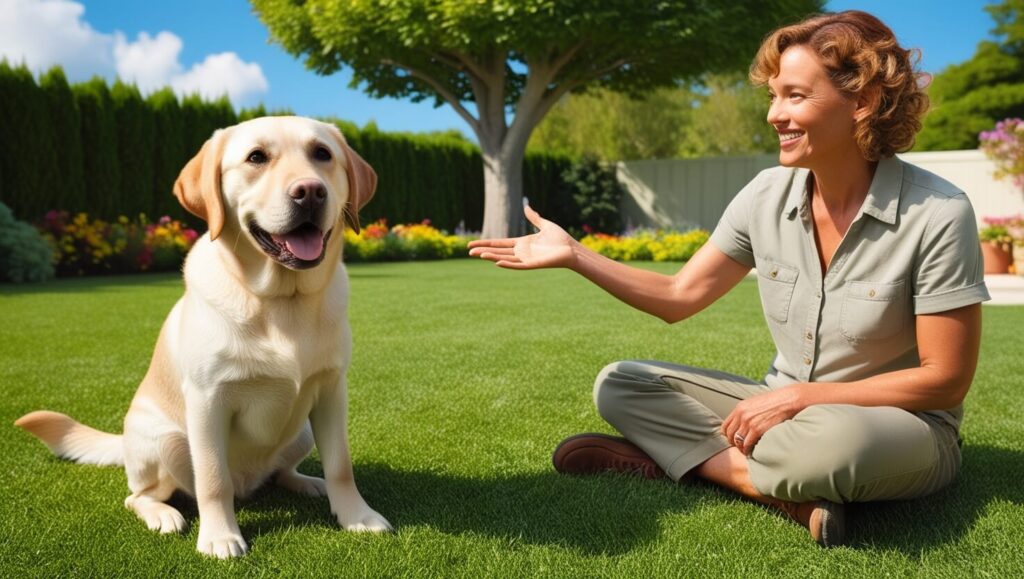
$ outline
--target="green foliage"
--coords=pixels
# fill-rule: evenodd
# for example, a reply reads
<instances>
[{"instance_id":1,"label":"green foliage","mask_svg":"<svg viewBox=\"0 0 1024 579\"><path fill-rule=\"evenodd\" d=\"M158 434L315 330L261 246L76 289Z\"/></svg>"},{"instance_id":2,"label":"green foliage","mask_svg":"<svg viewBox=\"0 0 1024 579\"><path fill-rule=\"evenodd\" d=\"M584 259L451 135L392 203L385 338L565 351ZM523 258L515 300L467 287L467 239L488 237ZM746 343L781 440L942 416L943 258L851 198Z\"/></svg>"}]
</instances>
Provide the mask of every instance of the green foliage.
<instances>
[{"instance_id":1,"label":"green foliage","mask_svg":"<svg viewBox=\"0 0 1024 579\"><path fill-rule=\"evenodd\" d=\"M763 90L753 87L739 74L710 75L692 88L660 88L636 99L604 89L566 96L536 129L529 145L531 150L553 150L576 156L588 154L607 161L664 158L682 158L753 154L775 151L777 139L771 127L766 121L768 102Z\"/></svg>"},{"instance_id":2,"label":"green foliage","mask_svg":"<svg viewBox=\"0 0 1024 579\"><path fill-rule=\"evenodd\" d=\"M522 0L506 2L468 2L461 0L375 0L357 3L337 0L252 0L253 6L275 40L290 53L304 58L307 67L321 74L331 74L345 65L353 70L352 86L363 85L372 96L421 99L434 98L438 106L444 102L434 85L424 79L429 76L461 102L474 101L471 67L461 65L467 61L485 66L496 61L507 74L503 93L506 105L516 103L526 87L527 75L516 71L568 57L554 81L582 82L587 80L635 95L710 71L745 68L766 30L820 9L823 3L813 0L738 1L726 3L701 0L682 2L559 0Z\"/></svg>"},{"instance_id":3,"label":"green foliage","mask_svg":"<svg viewBox=\"0 0 1024 579\"><path fill-rule=\"evenodd\" d=\"M124 204L125 197L121 196L121 171L119 156L117 121L109 88L102 78L97 77L88 82L76 85L72 88L81 116L81 130L83 146L83 161L87 202L92 211L100 215L112 215L117 213Z\"/></svg>"},{"instance_id":4,"label":"green foliage","mask_svg":"<svg viewBox=\"0 0 1024 579\"><path fill-rule=\"evenodd\" d=\"M61 189L61 177L57 160L58 143L55 142L54 127L47 100L38 88L30 71L23 65L12 69L5 60L0 62L0 92L2 96L3 110L0 114L0 172L5 178L3 199L18 215L22 206L37 211L44 211L47 204L55 199Z\"/></svg>"},{"instance_id":5,"label":"green foliage","mask_svg":"<svg viewBox=\"0 0 1024 579\"><path fill-rule=\"evenodd\" d=\"M604 164L594 157L586 156L562 172L563 178L572 193L572 198L577 210L577 217L564 225L571 233L577 233L577 227L587 232L617 233L622 230L622 221L619 207L624 191L616 176L615 168Z\"/></svg>"},{"instance_id":6,"label":"green foliage","mask_svg":"<svg viewBox=\"0 0 1024 579\"><path fill-rule=\"evenodd\" d=\"M111 88L111 96L116 124L119 166L121 170L120 191L122 200L137 200L134 204L140 212L153 215L161 215L155 202L155 196L151 194L151 185L154 168L155 144L155 119L135 85L127 85L119 81ZM128 204L123 201L116 206L117 211Z\"/></svg>"},{"instance_id":7,"label":"green foliage","mask_svg":"<svg viewBox=\"0 0 1024 579\"><path fill-rule=\"evenodd\" d=\"M1024 4L1024 0L1005 0L1001 3L984 7L996 21L995 34L999 42L986 40L979 43L973 57L966 62L950 66L935 77L929 93L933 106L917 139L915 150L947 150L976 148L979 143L978 136L980 132L992 128L1000 119L1024 116Z\"/></svg>"},{"instance_id":8,"label":"green foliage","mask_svg":"<svg viewBox=\"0 0 1024 579\"><path fill-rule=\"evenodd\" d=\"M53 254L51 247L33 226L17 220L6 204L0 203L0 281L7 281L16 283L45 281L54 277Z\"/></svg>"},{"instance_id":9,"label":"green foliage","mask_svg":"<svg viewBox=\"0 0 1024 579\"><path fill-rule=\"evenodd\" d=\"M87 209L85 190L84 163L83 155L80 114L74 95L63 71L60 67L54 67L40 78L39 85L43 92L53 132L53 138L57 152L55 169L58 183L56 189L45 199L41 199L32 210L23 209L20 213L24 215L37 215L56 206L60 206L70 211L82 211Z\"/></svg>"}]
</instances>

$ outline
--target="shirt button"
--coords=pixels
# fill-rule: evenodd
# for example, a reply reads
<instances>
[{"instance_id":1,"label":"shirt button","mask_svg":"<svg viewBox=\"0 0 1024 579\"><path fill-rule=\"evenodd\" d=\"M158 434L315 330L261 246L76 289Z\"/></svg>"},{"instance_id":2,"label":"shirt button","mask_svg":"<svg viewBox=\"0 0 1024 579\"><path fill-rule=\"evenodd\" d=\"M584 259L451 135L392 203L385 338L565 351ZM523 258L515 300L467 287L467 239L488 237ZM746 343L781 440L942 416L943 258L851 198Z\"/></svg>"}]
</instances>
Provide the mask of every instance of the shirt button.
<instances>
[{"instance_id":1,"label":"shirt button","mask_svg":"<svg viewBox=\"0 0 1024 579\"><path fill-rule=\"evenodd\" d=\"M805 365L810 365L812 361L810 358L804 358L804 360L803 360Z\"/></svg>"},{"instance_id":2,"label":"shirt button","mask_svg":"<svg viewBox=\"0 0 1024 579\"><path fill-rule=\"evenodd\" d=\"M811 332L807 332L805 336L807 340L813 340L813 335Z\"/></svg>"},{"instance_id":3,"label":"shirt button","mask_svg":"<svg viewBox=\"0 0 1024 579\"><path fill-rule=\"evenodd\" d=\"M873 298L876 294L876 291L873 289L868 292L868 296Z\"/></svg>"},{"instance_id":4,"label":"shirt button","mask_svg":"<svg viewBox=\"0 0 1024 579\"><path fill-rule=\"evenodd\" d=\"M770 272L770 277L772 278L776 278L778 273L778 271L776 270L774 270Z\"/></svg>"}]
</instances>

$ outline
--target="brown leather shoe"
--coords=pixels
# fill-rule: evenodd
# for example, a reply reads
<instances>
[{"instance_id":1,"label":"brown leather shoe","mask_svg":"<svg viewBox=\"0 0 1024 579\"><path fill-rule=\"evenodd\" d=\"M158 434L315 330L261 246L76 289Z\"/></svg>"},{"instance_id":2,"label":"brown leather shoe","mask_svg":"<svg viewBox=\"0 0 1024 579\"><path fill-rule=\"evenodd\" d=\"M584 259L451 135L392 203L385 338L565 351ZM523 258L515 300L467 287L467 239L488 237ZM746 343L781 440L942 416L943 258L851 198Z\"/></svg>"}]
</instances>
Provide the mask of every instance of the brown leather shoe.
<instances>
[{"instance_id":1,"label":"brown leather shoe","mask_svg":"<svg viewBox=\"0 0 1024 579\"><path fill-rule=\"evenodd\" d=\"M836 547L846 544L846 521L844 504L823 500L804 503L779 502L776 506L792 519L808 529L811 536L820 547Z\"/></svg>"},{"instance_id":2,"label":"brown leather shoe","mask_svg":"<svg viewBox=\"0 0 1024 579\"><path fill-rule=\"evenodd\" d=\"M618 472L637 475L647 479L657 479L666 477L664 472L651 457L638 447L624 438L595 433L586 433L569 437L560 443L553 453L552 461L555 469L558 473L578 475L606 472Z\"/></svg>"}]
</instances>

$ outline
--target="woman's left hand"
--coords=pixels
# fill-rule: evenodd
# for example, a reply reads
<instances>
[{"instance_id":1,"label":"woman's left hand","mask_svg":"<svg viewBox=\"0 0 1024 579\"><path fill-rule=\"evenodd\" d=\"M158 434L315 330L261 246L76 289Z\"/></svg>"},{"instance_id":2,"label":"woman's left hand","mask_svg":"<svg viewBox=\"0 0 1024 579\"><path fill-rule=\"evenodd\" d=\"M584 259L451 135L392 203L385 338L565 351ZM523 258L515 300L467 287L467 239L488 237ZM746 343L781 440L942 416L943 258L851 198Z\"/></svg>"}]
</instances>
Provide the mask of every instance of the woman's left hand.
<instances>
[{"instance_id":1,"label":"woman's left hand","mask_svg":"<svg viewBox=\"0 0 1024 579\"><path fill-rule=\"evenodd\" d=\"M752 397L742 401L737 405L722 424L722 431L726 438L743 453L749 456L759 440L768 430L782 422L793 417L805 407L801 401L800 383Z\"/></svg>"}]
</instances>

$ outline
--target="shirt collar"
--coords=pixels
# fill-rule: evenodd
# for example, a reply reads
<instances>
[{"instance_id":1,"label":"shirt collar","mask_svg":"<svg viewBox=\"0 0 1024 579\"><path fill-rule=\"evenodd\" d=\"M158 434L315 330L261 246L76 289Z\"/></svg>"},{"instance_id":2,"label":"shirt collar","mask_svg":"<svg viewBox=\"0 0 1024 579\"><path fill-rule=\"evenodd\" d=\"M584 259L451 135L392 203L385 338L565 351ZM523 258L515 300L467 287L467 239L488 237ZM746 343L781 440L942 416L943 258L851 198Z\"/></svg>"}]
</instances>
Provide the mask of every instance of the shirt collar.
<instances>
[{"instance_id":1,"label":"shirt collar","mask_svg":"<svg viewBox=\"0 0 1024 579\"><path fill-rule=\"evenodd\" d=\"M902 161L894 156L879 161L865 200L861 212L890 225L896 223L904 169ZM787 218L792 219L799 215L803 218L809 216L809 194L807 183L810 172L806 169L797 169L793 177L785 206Z\"/></svg>"},{"instance_id":2,"label":"shirt collar","mask_svg":"<svg viewBox=\"0 0 1024 579\"><path fill-rule=\"evenodd\" d=\"M902 188L904 167L902 162L894 156L879 161L866 199L862 208L862 212L890 225L895 224L898 212L899 202Z\"/></svg>"}]
</instances>

